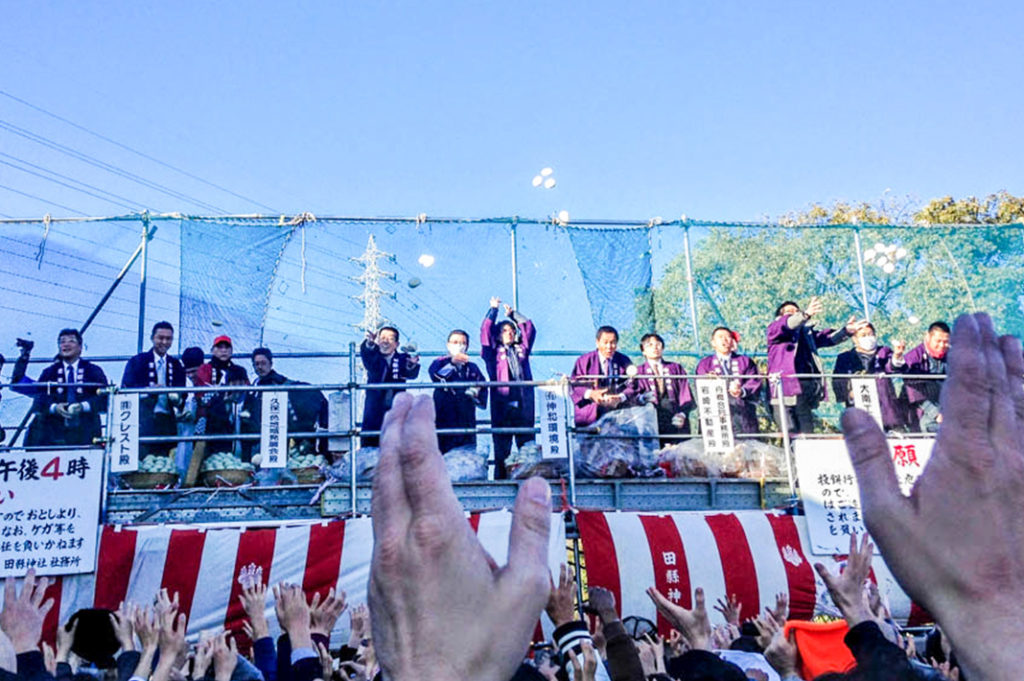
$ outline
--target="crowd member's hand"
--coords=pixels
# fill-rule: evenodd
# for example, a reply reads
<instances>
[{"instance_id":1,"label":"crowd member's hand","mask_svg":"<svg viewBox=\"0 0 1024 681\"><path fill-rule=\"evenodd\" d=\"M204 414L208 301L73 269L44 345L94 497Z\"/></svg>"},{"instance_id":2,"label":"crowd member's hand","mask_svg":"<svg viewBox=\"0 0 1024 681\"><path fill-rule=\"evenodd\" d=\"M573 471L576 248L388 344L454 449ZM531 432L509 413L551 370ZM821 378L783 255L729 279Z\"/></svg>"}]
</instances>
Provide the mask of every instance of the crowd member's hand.
<instances>
[{"instance_id":1,"label":"crowd member's hand","mask_svg":"<svg viewBox=\"0 0 1024 681\"><path fill-rule=\"evenodd\" d=\"M671 657L679 657L689 649L689 646L682 634L677 629L673 628L670 632L668 643L669 651Z\"/></svg>"},{"instance_id":2,"label":"crowd member's hand","mask_svg":"<svg viewBox=\"0 0 1024 681\"><path fill-rule=\"evenodd\" d=\"M339 669L347 672L346 676L350 678L354 681L371 681L367 673L367 669L366 665L351 660L339 662Z\"/></svg>"},{"instance_id":3,"label":"crowd member's hand","mask_svg":"<svg viewBox=\"0 0 1024 681\"><path fill-rule=\"evenodd\" d=\"M816 563L815 568L827 587L834 603L838 607L851 628L864 621L873 619L864 592L864 584L870 573L874 546L865 533L858 548L857 534L853 533L850 538L850 547L846 567L839 575L832 575L822 563Z\"/></svg>"},{"instance_id":4,"label":"crowd member's hand","mask_svg":"<svg viewBox=\"0 0 1024 681\"><path fill-rule=\"evenodd\" d=\"M1018 677L1020 662L1024 657L1024 642L1005 633L1024 630L1024 579L1024 521L1018 508L1024 496L1024 395L1024 360L1019 339L997 335L987 314L960 316L953 329L949 354L949 375L943 386L941 406L945 419L939 431L929 461L908 498L901 494L885 437L868 413L854 409L847 410L842 420L847 444L857 475L865 521L895 577L908 595L934 615L954 645L966 676L974 680Z\"/></svg>"},{"instance_id":5,"label":"crowd member's hand","mask_svg":"<svg viewBox=\"0 0 1024 681\"><path fill-rule=\"evenodd\" d=\"M496 309L500 306L501 302L500 298L495 296L490 298L490 307Z\"/></svg>"},{"instance_id":6,"label":"crowd member's hand","mask_svg":"<svg viewBox=\"0 0 1024 681\"><path fill-rule=\"evenodd\" d=\"M17 669L17 655L10 639L4 631L0 627L0 669L6 670L15 673Z\"/></svg>"},{"instance_id":7,"label":"crowd member's hand","mask_svg":"<svg viewBox=\"0 0 1024 681\"><path fill-rule=\"evenodd\" d=\"M213 643L214 637L205 631L200 633L200 637L195 649L192 668L192 676L195 680L204 678L209 667L213 660Z\"/></svg>"},{"instance_id":8,"label":"crowd member's hand","mask_svg":"<svg viewBox=\"0 0 1024 681\"><path fill-rule=\"evenodd\" d=\"M656 657L652 645L646 640L637 640L635 644L645 678L648 678L657 673Z\"/></svg>"},{"instance_id":9,"label":"crowd member's hand","mask_svg":"<svg viewBox=\"0 0 1024 681\"><path fill-rule=\"evenodd\" d=\"M358 648L360 642L369 631L367 626L368 618L368 610L366 604L360 604L350 609L350 634L348 647L354 648Z\"/></svg>"},{"instance_id":10,"label":"crowd member's hand","mask_svg":"<svg viewBox=\"0 0 1024 681\"><path fill-rule=\"evenodd\" d=\"M575 586L575 575L573 570L563 563L560 567L558 585L554 584L553 580L550 581L550 595L545 610L556 628L575 620L577 612L574 606Z\"/></svg>"},{"instance_id":11,"label":"crowd member's hand","mask_svg":"<svg viewBox=\"0 0 1024 681\"><path fill-rule=\"evenodd\" d=\"M176 607L172 609L165 607L170 601L158 599L156 611L164 613L160 616L160 628L158 645L159 661L151 677L151 681L168 681L175 673L180 666L179 657L187 651L188 646L185 639L186 625L186 617L184 613L176 614Z\"/></svg>"},{"instance_id":12,"label":"crowd member's hand","mask_svg":"<svg viewBox=\"0 0 1024 681\"><path fill-rule=\"evenodd\" d=\"M907 634L903 637L904 643L904 650L909 660L917 660L918 658L916 646L916 638L911 634Z\"/></svg>"},{"instance_id":13,"label":"crowd member's hand","mask_svg":"<svg viewBox=\"0 0 1024 681\"><path fill-rule=\"evenodd\" d=\"M117 640L120 646L122 651L134 651L135 647L133 627L133 622L137 608L135 604L131 602L122 601L116 611L110 613L109 617Z\"/></svg>"},{"instance_id":14,"label":"crowd member's hand","mask_svg":"<svg viewBox=\"0 0 1024 681\"><path fill-rule=\"evenodd\" d=\"M548 598L549 584L547 561L551 511L550 490L545 480L533 477L522 484L516 499L509 541L508 566L498 569L463 516L463 510L453 492L437 443L432 398L399 393L385 419L372 500L374 542L369 591L373 638L383 675L391 681L430 681L434 679L509 679L522 660L538 618Z\"/></svg>"},{"instance_id":15,"label":"crowd member's hand","mask_svg":"<svg viewBox=\"0 0 1024 681\"><path fill-rule=\"evenodd\" d=\"M767 647L776 633L782 629L784 622L777 622L770 613L766 613L764 617L757 617L750 620L758 632L756 639L758 645L763 649Z\"/></svg>"},{"instance_id":16,"label":"crowd member's hand","mask_svg":"<svg viewBox=\"0 0 1024 681\"><path fill-rule=\"evenodd\" d=\"M334 662L328 647L321 643L317 643L317 651L321 666L321 672L323 681L329 681L333 678L334 666Z\"/></svg>"},{"instance_id":17,"label":"crowd member's hand","mask_svg":"<svg viewBox=\"0 0 1024 681\"><path fill-rule=\"evenodd\" d=\"M53 599L44 600L46 587L51 583L47 577L36 578L34 569L30 569L24 579L20 593L17 592L14 578L6 578L4 589L4 606L0 616L0 626L9 638L17 654L36 650L41 635L44 618L53 605Z\"/></svg>"},{"instance_id":18,"label":"crowd member's hand","mask_svg":"<svg viewBox=\"0 0 1024 681\"><path fill-rule=\"evenodd\" d=\"M174 591L173 598L168 592L166 588L162 588L155 596L154 604L155 612L159 622L164 622L164 616L168 613L177 613L179 606L179 593Z\"/></svg>"},{"instance_id":19,"label":"crowd member's hand","mask_svg":"<svg viewBox=\"0 0 1024 681\"><path fill-rule=\"evenodd\" d=\"M738 627L730 623L723 625L715 626L712 631L711 642L712 649L719 650L728 650L733 642L740 637L740 632Z\"/></svg>"},{"instance_id":20,"label":"crowd member's hand","mask_svg":"<svg viewBox=\"0 0 1024 681\"><path fill-rule=\"evenodd\" d=\"M818 297L812 297L804 310L804 314L808 317L812 317L819 314L824 311L824 305Z\"/></svg>"},{"instance_id":21,"label":"crowd member's hand","mask_svg":"<svg viewBox=\"0 0 1024 681\"><path fill-rule=\"evenodd\" d=\"M789 618L789 596L787 592L781 592L776 594L775 601L775 608L765 608L774 619L777 623L784 624Z\"/></svg>"},{"instance_id":22,"label":"crowd member's hand","mask_svg":"<svg viewBox=\"0 0 1024 681\"><path fill-rule=\"evenodd\" d=\"M238 662L237 645L235 639L226 632L211 638L211 646L215 678L215 681L230 681L233 672Z\"/></svg>"},{"instance_id":23,"label":"crowd member's hand","mask_svg":"<svg viewBox=\"0 0 1024 681\"><path fill-rule=\"evenodd\" d=\"M890 612L881 595L875 582L868 580L865 585L865 597L867 601L869 610L874 617L879 620L886 620L890 618Z\"/></svg>"},{"instance_id":24,"label":"crowd member's hand","mask_svg":"<svg viewBox=\"0 0 1024 681\"><path fill-rule=\"evenodd\" d=\"M150 607L135 607L132 617L132 622L135 633L139 640L141 648L141 652L133 676L142 679L147 679L152 671L152 665L159 643L160 632L154 609Z\"/></svg>"},{"instance_id":25,"label":"crowd member's hand","mask_svg":"<svg viewBox=\"0 0 1024 681\"><path fill-rule=\"evenodd\" d=\"M343 590L337 597L332 587L325 598L321 601L319 592L314 594L310 607L310 620L311 634L319 633L329 637L337 620L347 607L346 600L346 595Z\"/></svg>"},{"instance_id":26,"label":"crowd member's hand","mask_svg":"<svg viewBox=\"0 0 1024 681\"><path fill-rule=\"evenodd\" d=\"M312 648L312 642L310 624L310 610L303 591L300 586L281 583L275 586L273 590L280 625L288 634L293 649L304 648Z\"/></svg>"},{"instance_id":27,"label":"crowd member's hand","mask_svg":"<svg viewBox=\"0 0 1024 681\"><path fill-rule=\"evenodd\" d=\"M619 618L616 608L616 603L614 594L609 590L603 587L595 586L591 586L588 590L588 607L596 613L603 623L616 622Z\"/></svg>"},{"instance_id":28,"label":"crowd member's hand","mask_svg":"<svg viewBox=\"0 0 1024 681\"><path fill-rule=\"evenodd\" d=\"M738 601L737 597L734 593L725 600L718 598L713 609L722 614L727 624L731 624L738 627L740 623L740 613L742 609L742 603Z\"/></svg>"},{"instance_id":29,"label":"crowd member's hand","mask_svg":"<svg viewBox=\"0 0 1024 681\"><path fill-rule=\"evenodd\" d=\"M255 641L270 635L269 627L266 617L266 585L260 580L244 588L239 596L242 607L248 618L251 626L250 639Z\"/></svg>"},{"instance_id":30,"label":"crowd member's hand","mask_svg":"<svg viewBox=\"0 0 1024 681\"><path fill-rule=\"evenodd\" d=\"M48 673L52 676L56 674L56 666L57 664L53 647L51 647L45 640L41 645L41 651L43 655L44 663L44 667Z\"/></svg>"},{"instance_id":31,"label":"crowd member's hand","mask_svg":"<svg viewBox=\"0 0 1024 681\"><path fill-rule=\"evenodd\" d=\"M581 655L577 656L574 652L569 651L568 655L570 663L573 669L573 681L595 681L598 661L593 647L589 641L585 640L581 644Z\"/></svg>"},{"instance_id":32,"label":"crowd member's hand","mask_svg":"<svg viewBox=\"0 0 1024 681\"><path fill-rule=\"evenodd\" d=\"M666 673L665 662L665 640L656 633L652 634L646 634L644 637L650 646L655 656L655 663L656 673Z\"/></svg>"},{"instance_id":33,"label":"crowd member's hand","mask_svg":"<svg viewBox=\"0 0 1024 681\"><path fill-rule=\"evenodd\" d=\"M78 626L80 621L75 619L68 628L68 623L57 627L55 655L57 662L68 662Z\"/></svg>"},{"instance_id":34,"label":"crowd member's hand","mask_svg":"<svg viewBox=\"0 0 1024 681\"><path fill-rule=\"evenodd\" d=\"M943 676L951 681L959 681L960 675L960 671L958 667L951 665L948 660L942 662L940 663L933 658L929 661L931 666Z\"/></svg>"},{"instance_id":35,"label":"crowd member's hand","mask_svg":"<svg viewBox=\"0 0 1024 681\"><path fill-rule=\"evenodd\" d=\"M711 625L705 606L705 596L702 588L697 588L694 593L694 608L689 610L672 602L662 594L654 587L649 587L646 592L656 606L657 611L665 617L686 639L691 648L697 650L708 650L710 645Z\"/></svg>"},{"instance_id":36,"label":"crowd member's hand","mask_svg":"<svg viewBox=\"0 0 1024 681\"><path fill-rule=\"evenodd\" d=\"M784 630L780 627L774 634L764 652L764 656L769 663L779 674L783 679L799 675L800 663L799 653L795 643L784 635Z\"/></svg>"},{"instance_id":37,"label":"crowd member's hand","mask_svg":"<svg viewBox=\"0 0 1024 681\"><path fill-rule=\"evenodd\" d=\"M600 617L592 617L589 629L594 646L602 659L607 659L607 640L604 634L604 626Z\"/></svg>"}]
</instances>

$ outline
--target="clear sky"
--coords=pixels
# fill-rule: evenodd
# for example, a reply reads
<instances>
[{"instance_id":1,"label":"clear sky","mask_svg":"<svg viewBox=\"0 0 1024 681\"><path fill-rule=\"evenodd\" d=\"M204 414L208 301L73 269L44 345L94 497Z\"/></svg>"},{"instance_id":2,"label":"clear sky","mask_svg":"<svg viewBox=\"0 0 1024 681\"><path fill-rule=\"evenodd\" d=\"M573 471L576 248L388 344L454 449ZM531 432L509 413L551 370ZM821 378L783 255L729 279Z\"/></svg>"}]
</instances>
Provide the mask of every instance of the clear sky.
<instances>
[{"instance_id":1,"label":"clear sky","mask_svg":"<svg viewBox=\"0 0 1024 681\"><path fill-rule=\"evenodd\" d=\"M546 2L99 2L3 0L0 90L247 198L240 198L154 163L0 95L0 185L45 199L48 203L0 187L0 215L123 215L131 206L199 214L308 211L323 215L545 216L561 208L580 218L646 218L757 219L831 199L876 200L888 189L923 200L948 194L1024 193L1020 29L1024 24L1024 4L1017 2ZM11 131L12 125L184 196L169 196L45 147ZM115 203L77 192L3 163L40 173L57 172L118 196ZM534 190L529 181L543 166L553 166L558 184L552 191Z\"/></svg>"}]
</instances>

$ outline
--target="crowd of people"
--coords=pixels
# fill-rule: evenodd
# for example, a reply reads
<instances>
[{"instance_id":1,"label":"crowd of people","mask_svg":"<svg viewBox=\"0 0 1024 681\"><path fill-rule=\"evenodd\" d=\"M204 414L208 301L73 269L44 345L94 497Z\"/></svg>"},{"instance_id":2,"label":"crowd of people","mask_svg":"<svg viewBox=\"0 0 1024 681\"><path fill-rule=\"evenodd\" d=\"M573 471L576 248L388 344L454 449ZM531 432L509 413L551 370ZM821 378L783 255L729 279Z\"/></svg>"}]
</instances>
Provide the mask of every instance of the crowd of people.
<instances>
[{"instance_id":1,"label":"crowd of people","mask_svg":"<svg viewBox=\"0 0 1024 681\"><path fill-rule=\"evenodd\" d=\"M1019 339L996 335L989 317L964 315L954 327L948 379L940 404L944 417L929 464L908 497L901 493L883 430L869 413L852 408L843 415L845 437L857 475L865 521L888 566L905 591L934 615L938 626L922 640L907 636L893 620L870 577L874 546L867 537L853 537L839 573L815 565L839 615L830 621L791 620L785 593L762 613L741 622L742 605L732 597L715 605L723 620L713 627L703 589L671 600L652 585L647 592L666 626L658 637L655 624L627 616L610 591L591 583L585 603L578 603L575 576L564 565L557 579L547 571L552 492L545 479L531 478L521 484L514 506L506 566L495 565L468 524L452 488L438 448L432 399L398 394L382 421L381 454L372 501L374 546L368 585L368 610L352 608L348 644L332 648L329 636L346 606L344 594L305 594L301 587L281 583L272 590L281 637L273 641L267 622L267 587L260 573L245 575L241 603L247 619L231 631L206 633L190 645L185 636L187 622L172 594L158 593L151 604L124 604L115 612L80 611L59 627L55 642L41 642L43 623L54 602L45 598L48 580L29 571L19 589L13 579L6 581L0 622L0 677L38 681L96 678L147 681L194 679L424 681L457 679L563 681L845 680L976 681L1015 678L1024 653L1014 636L1024 622L1021 614L1024 523L1015 502L1024 501L1024 356ZM530 645L538 619L545 611L554 628L550 642Z\"/></svg>"},{"instance_id":2,"label":"crowd of people","mask_svg":"<svg viewBox=\"0 0 1024 681\"><path fill-rule=\"evenodd\" d=\"M802 308L790 300L779 305L766 333L768 351L766 372L739 350L740 335L725 326L715 327L709 340L712 352L697 362L694 374L725 378L733 433L759 433L758 405L773 405L776 423L784 423L792 435L814 431L815 410L828 395L820 349L853 340L853 347L837 356L830 385L837 401L849 407L855 403L848 375L875 376L879 406L886 430L934 432L941 422L940 398L950 334L945 322L931 323L921 344L907 352L904 341L881 347L873 324L854 318L838 329L817 327L824 308L816 297ZM533 381L530 362L538 332L531 319L494 296L481 323L479 352L484 370L470 359L470 333L459 328L448 333L447 354L431 362L427 374L438 385L433 395L441 452L477 444L477 410L489 407L496 480L508 477L506 463L514 445L520 448L534 439L535 403L532 385L508 385ZM188 386L301 385L274 371L272 350L258 347L250 354L253 376L234 358L232 338L224 334L213 339L208 360L203 349L191 346L173 358L174 327L163 321L153 326L150 349L129 359L119 385L126 388L178 388L182 390L142 395L140 425L142 436L169 438L164 444L147 444L147 451L167 453L177 436L259 434L261 403L257 392L189 392ZM695 430L690 421L699 404L685 367L664 357L666 341L656 333L645 334L640 342L641 359L636 363L619 349L619 332L609 325L597 328L594 350L577 358L570 375L575 426L586 429L614 410L652 404L656 409L658 433L664 443L689 437ZM12 379L13 389L34 398L25 445L88 445L102 435L100 414L107 408L101 391L109 380L98 366L82 358L82 334L71 328L59 332L57 358L34 381L25 375L32 344L24 342ZM414 347L400 345L399 329L386 326L368 333L358 349L368 384L360 427L362 447L377 447L384 416L405 383L420 376L420 358ZM290 433L305 433L310 446L327 455L326 439L313 436L328 429L328 402L318 390L291 390L287 423ZM205 453L235 451L243 462L252 459L253 440L222 438L209 441ZM893 375L905 376L898 392ZM187 458L187 445L179 448L179 459Z\"/></svg>"}]
</instances>

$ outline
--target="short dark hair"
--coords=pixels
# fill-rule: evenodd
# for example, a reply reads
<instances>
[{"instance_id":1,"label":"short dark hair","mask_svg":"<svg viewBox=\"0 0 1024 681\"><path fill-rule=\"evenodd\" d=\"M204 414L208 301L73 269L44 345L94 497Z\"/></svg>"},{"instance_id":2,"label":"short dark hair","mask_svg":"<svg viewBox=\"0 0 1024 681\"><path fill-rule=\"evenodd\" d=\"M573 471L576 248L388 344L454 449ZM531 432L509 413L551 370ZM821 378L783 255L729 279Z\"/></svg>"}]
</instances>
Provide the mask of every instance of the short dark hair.
<instances>
[{"instance_id":1,"label":"short dark hair","mask_svg":"<svg viewBox=\"0 0 1024 681\"><path fill-rule=\"evenodd\" d=\"M718 326L713 329L711 336L712 339L720 331L725 331L732 336L733 334L732 330L725 326ZM776 316L778 316L778 312L777 314Z\"/></svg>"},{"instance_id":2,"label":"short dark hair","mask_svg":"<svg viewBox=\"0 0 1024 681\"><path fill-rule=\"evenodd\" d=\"M83 344L82 343L82 336L79 330L75 328L63 328L58 334L58 343L60 338L64 336L74 336L76 340L79 345Z\"/></svg>"},{"instance_id":3,"label":"short dark hair","mask_svg":"<svg viewBox=\"0 0 1024 681\"><path fill-rule=\"evenodd\" d=\"M390 326L381 326L377 333L378 336L383 332L387 330L394 332L396 338L396 342L400 337L400 334L397 328Z\"/></svg>"},{"instance_id":4,"label":"short dark hair","mask_svg":"<svg viewBox=\"0 0 1024 681\"><path fill-rule=\"evenodd\" d=\"M610 333L614 335L617 341L619 336L618 331L614 327L607 325L603 325L598 328L596 333L595 338L599 340L602 335L606 333Z\"/></svg>"},{"instance_id":5,"label":"short dark hair","mask_svg":"<svg viewBox=\"0 0 1024 681\"><path fill-rule=\"evenodd\" d=\"M513 321L509 320L503 320L498 324L497 328L499 335L500 335L505 327L510 327L513 331L513 333L518 333L518 327Z\"/></svg>"},{"instance_id":6,"label":"short dark hair","mask_svg":"<svg viewBox=\"0 0 1024 681\"><path fill-rule=\"evenodd\" d=\"M655 339L659 342L664 346L665 344L664 340L659 334L655 333L648 333L641 336L640 342L641 348L647 341L651 339Z\"/></svg>"},{"instance_id":7,"label":"short dark hair","mask_svg":"<svg viewBox=\"0 0 1024 681\"><path fill-rule=\"evenodd\" d=\"M799 311L800 305L794 301L788 300L779 304L775 312L775 316L777 317L781 315L783 310L786 306L791 305L795 306Z\"/></svg>"},{"instance_id":8,"label":"short dark hair","mask_svg":"<svg viewBox=\"0 0 1024 681\"><path fill-rule=\"evenodd\" d=\"M174 328L170 322L166 321L160 321L155 324L152 328L151 333L151 339L155 336L156 332L161 329L165 329L174 332Z\"/></svg>"},{"instance_id":9,"label":"short dark hair","mask_svg":"<svg viewBox=\"0 0 1024 681\"><path fill-rule=\"evenodd\" d=\"M864 322L864 324L860 327L863 328L869 328L873 331L872 332L877 334L877 330L871 322Z\"/></svg>"},{"instance_id":10,"label":"short dark hair","mask_svg":"<svg viewBox=\"0 0 1024 681\"><path fill-rule=\"evenodd\" d=\"M253 350L251 354L251 359L254 361L257 355L264 355L271 363L273 360L273 356L272 351L268 348L264 347L260 347Z\"/></svg>"},{"instance_id":11,"label":"short dark hair","mask_svg":"<svg viewBox=\"0 0 1024 681\"><path fill-rule=\"evenodd\" d=\"M934 331L938 330L944 332L948 334L951 333L950 328L946 322L940 321L936 321L931 324L928 328L928 333L930 334Z\"/></svg>"},{"instance_id":12,"label":"short dark hair","mask_svg":"<svg viewBox=\"0 0 1024 681\"><path fill-rule=\"evenodd\" d=\"M447 340L450 341L453 335L461 335L466 339L467 347L469 343L469 334L465 330L459 329L453 329L449 334Z\"/></svg>"}]
</instances>

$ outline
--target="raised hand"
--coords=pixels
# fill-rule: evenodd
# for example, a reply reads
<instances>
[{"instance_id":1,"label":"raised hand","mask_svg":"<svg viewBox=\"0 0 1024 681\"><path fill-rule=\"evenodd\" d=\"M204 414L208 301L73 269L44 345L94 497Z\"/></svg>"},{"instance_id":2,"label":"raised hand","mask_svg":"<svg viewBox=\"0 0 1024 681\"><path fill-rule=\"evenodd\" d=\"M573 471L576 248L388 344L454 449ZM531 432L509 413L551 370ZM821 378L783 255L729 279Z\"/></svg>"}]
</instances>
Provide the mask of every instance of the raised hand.
<instances>
[{"instance_id":1,"label":"raised hand","mask_svg":"<svg viewBox=\"0 0 1024 681\"><path fill-rule=\"evenodd\" d=\"M559 581L556 586L552 580L550 584L551 592L545 610L557 628L576 619L576 611L574 607L575 585L575 575L573 570L563 563L560 567Z\"/></svg>"},{"instance_id":2,"label":"raised hand","mask_svg":"<svg viewBox=\"0 0 1024 681\"><path fill-rule=\"evenodd\" d=\"M501 299L500 298L495 296L490 298L490 307L493 308L497 308L499 307L501 303Z\"/></svg>"},{"instance_id":3,"label":"raised hand","mask_svg":"<svg viewBox=\"0 0 1024 681\"><path fill-rule=\"evenodd\" d=\"M804 312L809 318L821 313L824 309L824 306L818 297L812 297L805 309Z\"/></svg>"},{"instance_id":4,"label":"raised hand","mask_svg":"<svg viewBox=\"0 0 1024 681\"><path fill-rule=\"evenodd\" d=\"M122 601L116 611L110 613L109 617L116 637L123 651L134 651L135 647L134 642L133 622L138 608L134 603Z\"/></svg>"},{"instance_id":5,"label":"raised hand","mask_svg":"<svg viewBox=\"0 0 1024 681\"><path fill-rule=\"evenodd\" d=\"M250 637L252 641L269 636L269 627L266 617L266 586L261 580L253 583L248 586L244 586L239 598L244 611L249 619L251 630Z\"/></svg>"},{"instance_id":6,"label":"raised hand","mask_svg":"<svg viewBox=\"0 0 1024 681\"><path fill-rule=\"evenodd\" d=\"M384 422L379 461L374 478L373 509L374 543L369 592L373 637L384 676L392 681L430 681L434 679L509 679L522 660L539 615L547 601L550 588L547 561L551 509L550 490L544 479L532 478L523 483L516 500L509 542L509 564L498 570L465 519L437 447L432 398L399 393Z\"/></svg>"},{"instance_id":7,"label":"raised hand","mask_svg":"<svg viewBox=\"0 0 1024 681\"><path fill-rule=\"evenodd\" d=\"M225 632L211 639L211 651L214 667L215 681L230 681L233 672L238 662L237 645L234 638Z\"/></svg>"},{"instance_id":8,"label":"raised hand","mask_svg":"<svg viewBox=\"0 0 1024 681\"><path fill-rule=\"evenodd\" d=\"M714 610L722 614L727 624L731 624L738 627L740 622L740 613L742 609L742 603L738 601L737 596L734 594L729 596L727 601L723 601L720 597L714 606Z\"/></svg>"},{"instance_id":9,"label":"raised hand","mask_svg":"<svg viewBox=\"0 0 1024 681\"><path fill-rule=\"evenodd\" d=\"M588 608L598 615L604 623L615 622L619 617L616 608L616 603L614 594L610 590L597 586L591 586L588 591Z\"/></svg>"},{"instance_id":10,"label":"raised hand","mask_svg":"<svg viewBox=\"0 0 1024 681\"><path fill-rule=\"evenodd\" d=\"M769 663L779 674L783 678L798 676L800 668L800 661L798 649L793 641L785 636L781 627L774 634L763 654Z\"/></svg>"},{"instance_id":11,"label":"raised hand","mask_svg":"<svg viewBox=\"0 0 1024 681\"><path fill-rule=\"evenodd\" d=\"M657 611L665 617L686 639L692 649L699 650L708 650L710 646L711 625L705 606L705 596L702 588L697 588L694 593L694 608L689 610L671 601L658 591L656 587L649 587L646 592L656 606Z\"/></svg>"},{"instance_id":12,"label":"raised hand","mask_svg":"<svg viewBox=\"0 0 1024 681\"><path fill-rule=\"evenodd\" d=\"M304 647L312 648L310 621L310 607L300 586L282 583L275 586L273 590L280 625L288 633L293 649Z\"/></svg>"},{"instance_id":13,"label":"raised hand","mask_svg":"<svg viewBox=\"0 0 1024 681\"><path fill-rule=\"evenodd\" d=\"M571 651L568 654L569 660L573 669L573 681L595 681L598 661L593 647L589 641L584 640L581 644L581 649L582 663L577 655Z\"/></svg>"},{"instance_id":14,"label":"raised hand","mask_svg":"<svg viewBox=\"0 0 1024 681\"><path fill-rule=\"evenodd\" d=\"M902 496L884 435L868 413L851 408L843 415L843 430L857 476L866 524L901 587L934 615L955 647L968 679L1010 678L1019 674L1020 659L1024 659L1024 642L1004 633L1024 629L1024 579L1024 520L1018 508L1024 497L1024 359L1019 339L1008 336L998 337L989 316L980 314L960 316L954 327L949 355L949 377L942 388L942 422L929 462L908 497Z\"/></svg>"},{"instance_id":15,"label":"raised hand","mask_svg":"<svg viewBox=\"0 0 1024 681\"><path fill-rule=\"evenodd\" d=\"M44 599L46 589L50 582L46 577L36 578L34 569L30 569L24 579L20 593L17 592L14 578L6 578L4 589L4 606L0 616L0 626L9 638L14 649L17 654L36 650L41 635L44 618L53 605L53 599Z\"/></svg>"},{"instance_id":16,"label":"raised hand","mask_svg":"<svg viewBox=\"0 0 1024 681\"><path fill-rule=\"evenodd\" d=\"M785 592L776 593L776 603L774 608L765 608L777 623L784 624L788 620L790 611L789 606L789 595Z\"/></svg>"},{"instance_id":17,"label":"raised hand","mask_svg":"<svg viewBox=\"0 0 1024 681\"><path fill-rule=\"evenodd\" d=\"M369 618L367 606L364 604L360 604L350 609L350 636L348 646L352 648L357 648L362 640L369 631L368 622Z\"/></svg>"},{"instance_id":18,"label":"raised hand","mask_svg":"<svg viewBox=\"0 0 1024 681\"><path fill-rule=\"evenodd\" d=\"M67 662L69 658L74 641L79 622L76 618L69 628L67 623L57 628L56 639L55 657L57 662Z\"/></svg>"},{"instance_id":19,"label":"raised hand","mask_svg":"<svg viewBox=\"0 0 1024 681\"><path fill-rule=\"evenodd\" d=\"M347 607L345 591L342 591L337 597L332 587L325 598L321 601L319 593L314 594L310 607L311 633L319 633L329 637L337 620Z\"/></svg>"},{"instance_id":20,"label":"raised hand","mask_svg":"<svg viewBox=\"0 0 1024 681\"><path fill-rule=\"evenodd\" d=\"M827 587L834 603L840 610L851 628L863 621L873 619L864 591L864 585L870 573L874 546L865 533L858 548L857 534L853 533L850 538L850 547L846 568L838 575L833 575L822 563L816 563L815 568Z\"/></svg>"}]
</instances>

